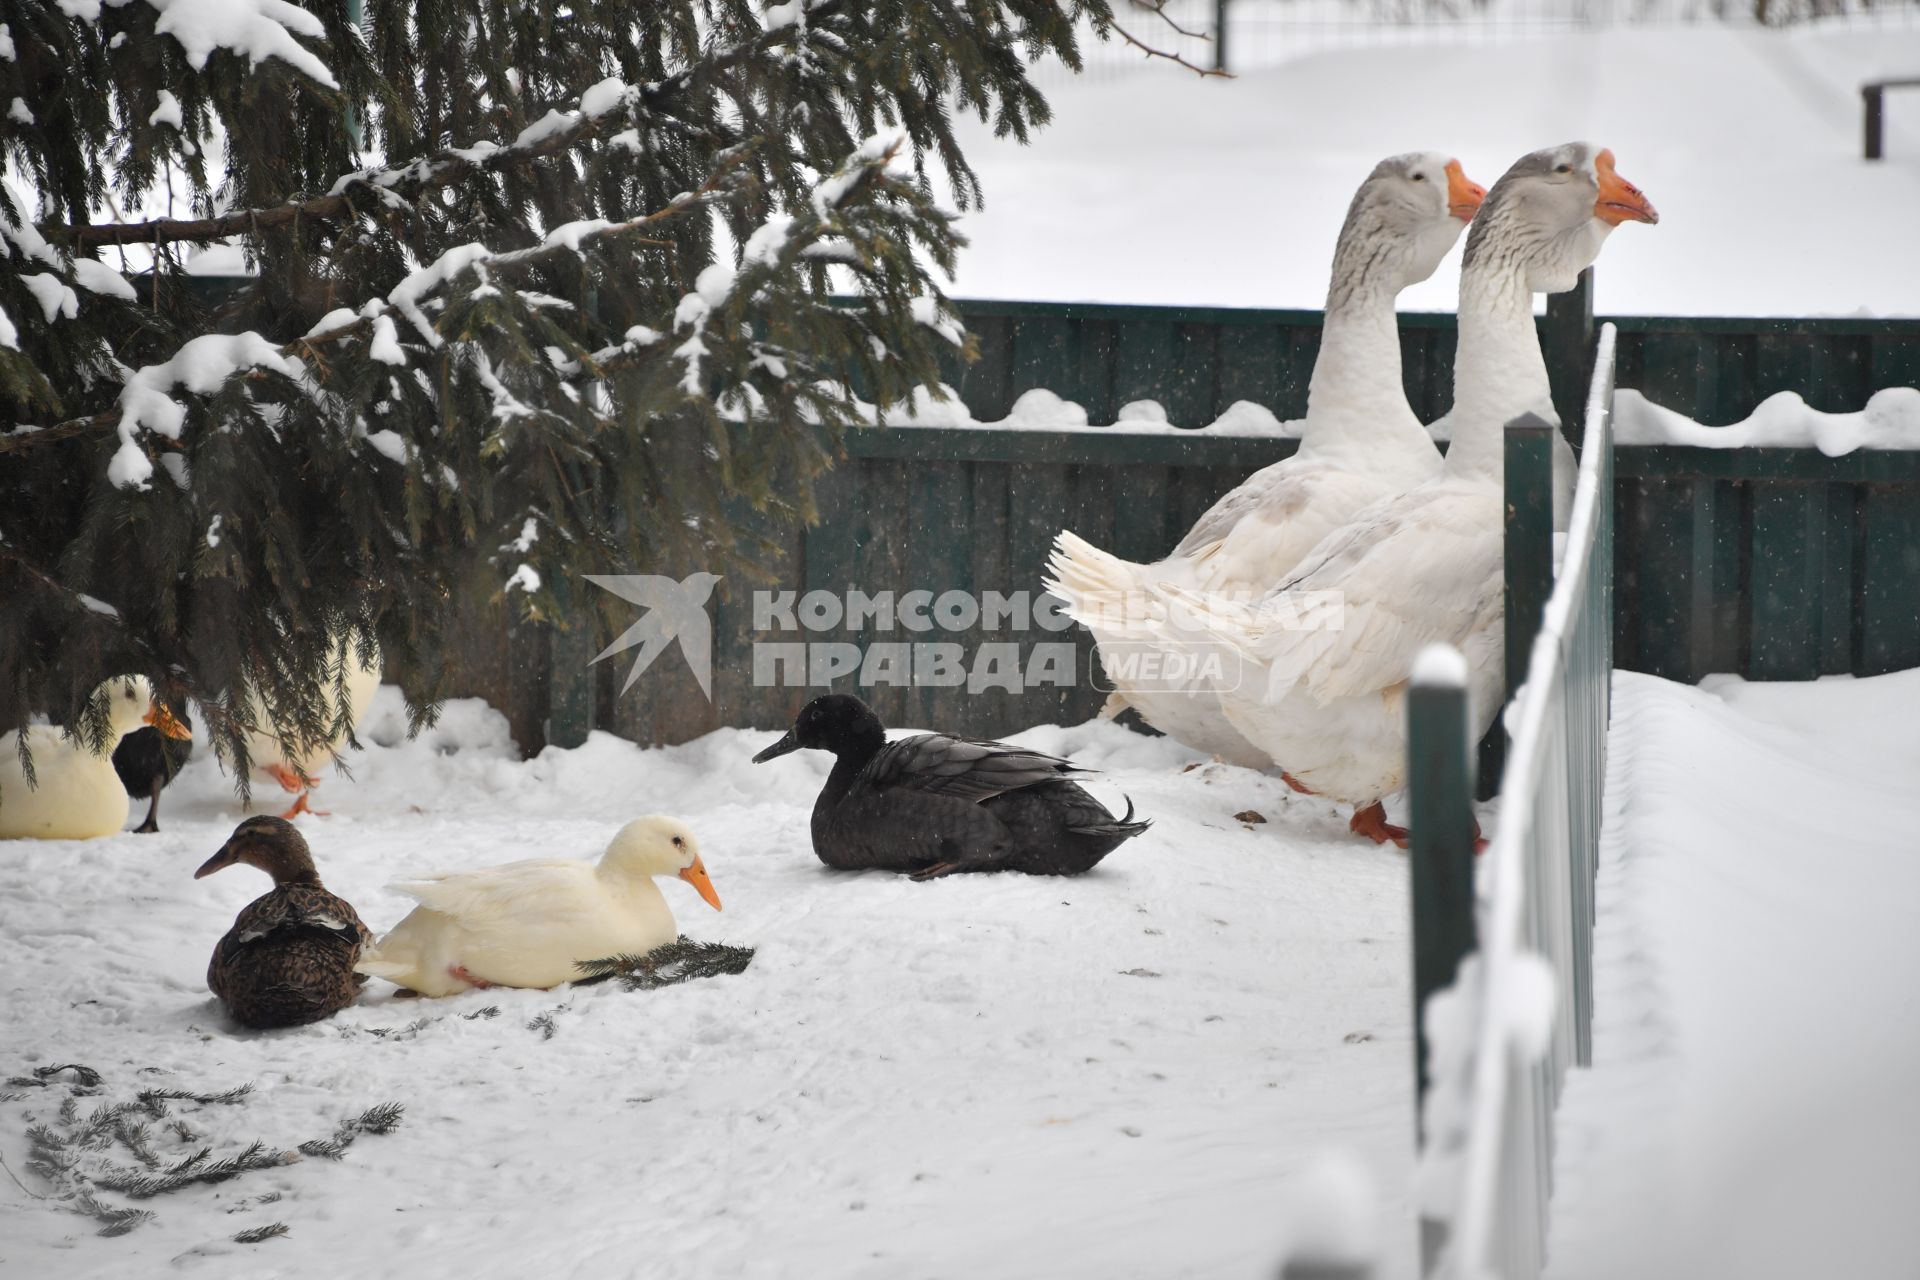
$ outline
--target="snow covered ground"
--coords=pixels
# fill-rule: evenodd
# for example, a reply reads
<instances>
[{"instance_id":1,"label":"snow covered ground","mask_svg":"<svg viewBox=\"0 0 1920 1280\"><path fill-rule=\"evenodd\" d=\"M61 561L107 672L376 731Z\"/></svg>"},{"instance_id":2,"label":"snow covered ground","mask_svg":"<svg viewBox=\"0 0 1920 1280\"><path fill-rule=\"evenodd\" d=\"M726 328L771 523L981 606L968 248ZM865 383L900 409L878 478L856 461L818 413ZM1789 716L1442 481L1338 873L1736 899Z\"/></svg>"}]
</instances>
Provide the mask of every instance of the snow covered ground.
<instances>
[{"instance_id":1,"label":"snow covered ground","mask_svg":"<svg viewBox=\"0 0 1920 1280\"><path fill-rule=\"evenodd\" d=\"M1319 308L1334 240L1355 186L1380 157L1417 148L1452 151L1476 179L1489 184L1521 153L1580 136L1614 148L1622 173L1643 187L1663 215L1658 228L1634 227L1614 237L1597 268L1597 309L1612 314L1798 315L1843 314L1920 315L1920 238L1911 231L1920 198L1920 91L1888 95L1888 159L1872 165L1860 159L1861 81L1920 72L1920 23L1877 30L1623 29L1494 46L1370 48L1322 52L1230 80L1202 80L1166 62L1081 83L1047 84L1057 119L1026 148L997 141L975 121L961 138L986 187L987 210L964 223L970 238L953 292L957 297ZM1405 309L1452 311L1457 298L1457 257L1401 299Z\"/></svg>"},{"instance_id":2,"label":"snow covered ground","mask_svg":"<svg viewBox=\"0 0 1920 1280\"><path fill-rule=\"evenodd\" d=\"M325 880L381 930L412 905L383 886L409 872L543 855L595 856L619 822L652 811L688 817L727 909L716 915L676 883L664 888L687 934L759 948L747 973L656 991L475 992L445 1001L397 1001L383 982L329 1024L261 1035L230 1026L203 986L210 947L266 880L248 867L190 879L241 816L226 778L198 758L165 796L161 835L0 847L0 1079L71 1061L101 1070L111 1099L156 1085L208 1092L251 1081L257 1091L239 1106L175 1106L204 1139L294 1147L380 1101L406 1105L399 1130L360 1139L339 1163L314 1159L145 1201L159 1218L118 1239L0 1178L0 1276L152 1275L171 1259L181 1274L382 1275L409 1270L452 1276L1264 1276L1287 1247L1296 1193L1327 1185L1329 1149L1366 1168L1388 1275L1412 1274L1409 998L1404 859L1353 842L1342 815L1269 779L1106 724L1032 730L1020 740L1107 771L1094 789L1117 807L1124 791L1157 825L1080 880L969 876L931 882L827 871L810 854L806 817L828 761L817 752L751 766L771 732L722 731L679 748L649 751L601 734L579 749L517 761L500 717L476 702L451 703L438 730L406 744L396 691L382 690L350 780L329 779L315 798L333 817L301 820ZM26 1184L27 1116L48 1117L64 1090L28 1090L0 1106L0 1154ZM234 1233L278 1220L291 1236L243 1246ZM551 1039L527 1024L556 1009Z\"/></svg>"},{"instance_id":3,"label":"snow covered ground","mask_svg":"<svg viewBox=\"0 0 1920 1280\"><path fill-rule=\"evenodd\" d=\"M1616 677L1609 804L1599 881L1594 1068L1571 1073L1560 1111L1550 1275L1555 1280L1736 1276L1757 1280L1826 1276L1895 1280L1920 1273L1920 1094L1920 929L1920 841L1920 670L1871 679L1759 685L1713 676L1698 690L1628 673Z\"/></svg>"}]
</instances>

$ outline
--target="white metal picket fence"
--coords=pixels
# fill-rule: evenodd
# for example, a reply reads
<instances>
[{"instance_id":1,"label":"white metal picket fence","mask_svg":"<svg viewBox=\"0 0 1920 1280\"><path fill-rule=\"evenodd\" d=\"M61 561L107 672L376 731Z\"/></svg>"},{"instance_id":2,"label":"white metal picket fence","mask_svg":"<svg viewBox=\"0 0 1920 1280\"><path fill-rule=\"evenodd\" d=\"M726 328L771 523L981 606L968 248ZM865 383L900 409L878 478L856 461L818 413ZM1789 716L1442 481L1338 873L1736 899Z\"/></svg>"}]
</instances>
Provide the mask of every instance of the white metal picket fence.
<instances>
[{"instance_id":1,"label":"white metal picket fence","mask_svg":"<svg viewBox=\"0 0 1920 1280\"><path fill-rule=\"evenodd\" d=\"M1468 1023L1454 1052L1436 1065L1433 1089L1450 1091L1444 1109L1456 1119L1456 1132L1426 1137L1447 1147L1443 1206L1427 1205L1443 1225L1428 1267L1446 1280L1533 1280L1544 1266L1552 1179L1554 1115L1568 1067L1591 1062L1593 894L1605 775L1612 661L1614 328L1609 324L1600 335L1585 415L1582 456L1564 555L1533 644L1524 686L1506 713L1510 744L1503 773L1499 827L1479 869L1475 951L1462 962L1455 990L1445 994Z\"/></svg>"}]
</instances>

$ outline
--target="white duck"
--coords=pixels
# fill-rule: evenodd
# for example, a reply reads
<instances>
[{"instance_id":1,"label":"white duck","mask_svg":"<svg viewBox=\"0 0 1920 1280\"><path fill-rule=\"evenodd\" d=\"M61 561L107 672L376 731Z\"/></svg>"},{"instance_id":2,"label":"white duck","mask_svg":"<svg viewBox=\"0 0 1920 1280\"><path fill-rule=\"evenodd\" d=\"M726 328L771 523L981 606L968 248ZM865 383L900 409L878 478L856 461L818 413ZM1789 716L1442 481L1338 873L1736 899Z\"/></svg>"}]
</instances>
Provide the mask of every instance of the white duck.
<instances>
[{"instance_id":1,"label":"white duck","mask_svg":"<svg viewBox=\"0 0 1920 1280\"><path fill-rule=\"evenodd\" d=\"M433 875L391 886L422 903L358 960L357 971L384 978L426 996L452 995L476 987L548 988L579 978L577 962L650 951L678 937L673 914L653 878L673 874L686 881L716 910L722 908L690 831L675 819L655 815L625 824L597 863L570 859L533 859L479 870Z\"/></svg>"},{"instance_id":2,"label":"white duck","mask_svg":"<svg viewBox=\"0 0 1920 1280\"><path fill-rule=\"evenodd\" d=\"M1351 829L1378 841L1404 838L1404 830L1386 824L1381 798L1403 786L1405 755L1404 693L1412 659L1427 644L1446 641L1469 659L1471 719L1476 740L1491 724L1503 697L1503 431L1510 420L1529 410L1557 422L1533 316L1532 294L1569 290L1618 223L1658 221L1644 194L1616 174L1612 153L1581 142L1524 156L1493 186L1473 224L1461 276L1452 442L1439 477L1374 506L1312 550L1291 578L1256 609L1185 595L1189 606L1214 608L1215 624L1251 661L1237 688L1222 690L1219 701L1230 722L1278 763L1293 786L1355 805ZM1343 593L1341 628L1291 626L1302 592Z\"/></svg>"},{"instance_id":3,"label":"white duck","mask_svg":"<svg viewBox=\"0 0 1920 1280\"><path fill-rule=\"evenodd\" d=\"M131 801L112 764L112 752L123 737L147 723L169 737L186 738L191 733L154 699L149 682L141 676L113 677L89 695L93 703L105 702L109 735L97 754L81 739L50 725L30 725L24 731L37 785L29 786L11 733L0 735L0 839L87 839L116 834L125 826Z\"/></svg>"},{"instance_id":4,"label":"white duck","mask_svg":"<svg viewBox=\"0 0 1920 1280\"><path fill-rule=\"evenodd\" d=\"M1314 367L1300 446L1294 455L1259 471L1209 509L1168 557L1147 565L1125 561L1064 530L1056 540L1047 586L1094 635L1117 696L1108 709L1124 703L1161 731L1197 749L1248 767L1265 768L1269 760L1220 716L1211 673L1220 667L1220 646L1203 633L1167 625L1152 587L1163 583L1256 600L1280 581L1317 542L1371 502L1414 486L1439 471L1439 453L1405 398L1395 303L1398 292L1431 276L1487 193L1467 178L1458 162L1438 153L1410 153L1381 161L1356 192L1336 244L1320 348Z\"/></svg>"},{"instance_id":5,"label":"white duck","mask_svg":"<svg viewBox=\"0 0 1920 1280\"><path fill-rule=\"evenodd\" d=\"M345 715L342 719L339 698L330 696L326 710L335 727L327 741L302 754L288 754L272 731L267 712L256 696L251 707L256 729L248 734L248 750L251 766L275 781L296 800L281 817L290 820L300 813L328 816L309 807L309 795L318 782L318 775L331 764L333 754L346 744L351 729L361 721L379 687L382 669L377 651L370 662L362 662L358 646L344 639L336 645L333 662L344 666Z\"/></svg>"}]
</instances>

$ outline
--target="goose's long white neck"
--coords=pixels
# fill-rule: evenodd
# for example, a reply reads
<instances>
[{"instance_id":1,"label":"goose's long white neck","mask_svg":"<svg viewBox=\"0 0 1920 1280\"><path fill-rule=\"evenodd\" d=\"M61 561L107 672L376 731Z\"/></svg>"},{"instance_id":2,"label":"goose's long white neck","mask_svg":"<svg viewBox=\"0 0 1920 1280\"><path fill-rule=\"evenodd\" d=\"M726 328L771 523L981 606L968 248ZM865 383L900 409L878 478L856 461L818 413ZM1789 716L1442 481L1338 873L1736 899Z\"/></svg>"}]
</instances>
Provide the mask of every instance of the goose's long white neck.
<instances>
[{"instance_id":1,"label":"goose's long white neck","mask_svg":"<svg viewBox=\"0 0 1920 1280\"><path fill-rule=\"evenodd\" d=\"M1499 482L1503 479L1504 427L1513 418L1531 410L1556 423L1550 387L1533 315L1532 296L1520 266L1507 256L1489 252L1463 272L1458 320L1454 405L1450 419L1451 439L1444 469L1449 476Z\"/></svg>"},{"instance_id":2,"label":"goose's long white neck","mask_svg":"<svg viewBox=\"0 0 1920 1280\"><path fill-rule=\"evenodd\" d=\"M1374 278L1345 284L1337 277L1326 310L1320 347L1310 382L1307 413L1299 455L1387 474L1402 468L1421 475L1431 470L1435 454L1431 438L1411 410L1404 391L1395 298L1398 290Z\"/></svg>"}]
</instances>

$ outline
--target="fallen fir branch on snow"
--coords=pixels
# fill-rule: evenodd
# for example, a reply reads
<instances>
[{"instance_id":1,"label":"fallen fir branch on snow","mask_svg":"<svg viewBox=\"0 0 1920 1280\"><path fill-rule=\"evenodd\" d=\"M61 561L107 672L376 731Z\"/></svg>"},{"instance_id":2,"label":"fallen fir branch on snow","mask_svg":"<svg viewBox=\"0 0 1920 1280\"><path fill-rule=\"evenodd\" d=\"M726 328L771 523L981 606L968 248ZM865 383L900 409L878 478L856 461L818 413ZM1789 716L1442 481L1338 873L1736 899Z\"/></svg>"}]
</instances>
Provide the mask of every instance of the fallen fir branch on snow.
<instances>
[{"instance_id":1,"label":"fallen fir branch on snow","mask_svg":"<svg viewBox=\"0 0 1920 1280\"><path fill-rule=\"evenodd\" d=\"M276 1222L240 1232L232 1237L233 1242L244 1244L257 1244L273 1238L288 1236L290 1229L286 1223Z\"/></svg>"},{"instance_id":2,"label":"fallen fir branch on snow","mask_svg":"<svg viewBox=\"0 0 1920 1280\"><path fill-rule=\"evenodd\" d=\"M696 979L743 973L755 955L754 948L717 943L695 942L684 935L642 956L620 955L576 964L584 976L576 981L576 985L590 985L617 978L625 990L651 990Z\"/></svg>"},{"instance_id":3,"label":"fallen fir branch on snow","mask_svg":"<svg viewBox=\"0 0 1920 1280\"><path fill-rule=\"evenodd\" d=\"M364 1132L378 1136L387 1134L400 1124L404 1111L403 1104L388 1102L370 1108L358 1116L342 1122L331 1139L310 1141L300 1145L299 1152L322 1159L338 1160L342 1158L346 1149Z\"/></svg>"},{"instance_id":4,"label":"fallen fir branch on snow","mask_svg":"<svg viewBox=\"0 0 1920 1280\"><path fill-rule=\"evenodd\" d=\"M337 1160L361 1133L387 1134L399 1124L404 1110L399 1103L381 1103L342 1123L330 1138L302 1143L298 1150L282 1150L258 1139L223 1155L207 1144L184 1152L179 1146L198 1140L190 1127L170 1114L170 1103L186 1101L202 1106L237 1105L253 1094L251 1084L211 1093L172 1089L147 1089L119 1101L103 1101L83 1114L80 1098L94 1096L106 1083L97 1071L71 1064L35 1070L38 1084L60 1084L68 1091L51 1121L26 1113L27 1169L51 1187L46 1195L19 1184L32 1197L61 1203L73 1212L96 1219L101 1236L123 1235L156 1216L152 1211L103 1201L99 1192L113 1192L134 1200L145 1200L198 1185L225 1182L250 1173L298 1162L302 1154ZM256 1239L285 1233L285 1224L274 1224ZM74 1083L50 1079L62 1071L75 1071ZM49 1095L19 1094L14 1099L45 1102ZM156 1140L174 1145L174 1150L156 1150ZM158 1136L150 1122L167 1121Z\"/></svg>"}]
</instances>

